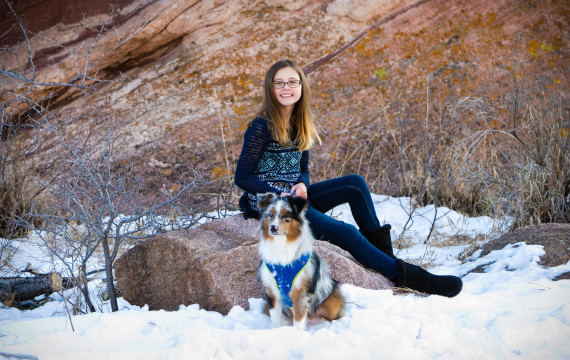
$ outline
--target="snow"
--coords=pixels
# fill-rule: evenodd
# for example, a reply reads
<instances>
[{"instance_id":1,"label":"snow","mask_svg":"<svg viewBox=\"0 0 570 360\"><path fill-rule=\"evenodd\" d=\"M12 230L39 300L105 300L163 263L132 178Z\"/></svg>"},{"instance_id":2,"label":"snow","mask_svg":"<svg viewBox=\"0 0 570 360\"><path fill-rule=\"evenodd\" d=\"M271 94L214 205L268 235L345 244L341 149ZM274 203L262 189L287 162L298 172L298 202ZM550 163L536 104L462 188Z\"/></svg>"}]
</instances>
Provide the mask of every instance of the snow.
<instances>
[{"instance_id":1,"label":"snow","mask_svg":"<svg viewBox=\"0 0 570 360\"><path fill-rule=\"evenodd\" d=\"M226 315L200 309L198 305L182 306L175 312L149 311L147 307L139 308L119 299L119 313L101 312L68 317L61 293L52 295L53 300L34 310L21 311L13 308L0 308L0 359L4 358L1 353L34 355L42 359L360 359L570 359L570 280L552 281L559 275L570 271L570 263L551 268L540 267L537 262L544 253L542 246L520 243L511 245L482 257L480 251L461 261L457 257L468 245L451 245L449 239L459 234L489 239L503 231L507 222L498 222L486 217L468 218L449 209L429 207L415 209L412 221L407 221L411 210L410 199L373 195L380 221L392 224L394 238L403 233L414 244L397 255L409 261L429 262L432 273L462 275L464 283L463 291L455 298L447 298L438 296L394 295L391 290L369 290L345 284L341 286L348 302L346 316L336 321L312 320L304 332L289 326L272 329L270 318L261 313L263 300L251 298L249 311L236 306ZM30 244L19 248L25 256L18 255L14 258L19 262L49 261L40 255L35 256ZM342 206L331 214L347 222L353 222L348 207ZM436 240L448 245L437 247L431 240L427 246L424 242L434 219L438 219L433 229ZM108 309L108 305L100 301L100 308ZM470 272L478 268L484 272Z\"/></svg>"}]
</instances>

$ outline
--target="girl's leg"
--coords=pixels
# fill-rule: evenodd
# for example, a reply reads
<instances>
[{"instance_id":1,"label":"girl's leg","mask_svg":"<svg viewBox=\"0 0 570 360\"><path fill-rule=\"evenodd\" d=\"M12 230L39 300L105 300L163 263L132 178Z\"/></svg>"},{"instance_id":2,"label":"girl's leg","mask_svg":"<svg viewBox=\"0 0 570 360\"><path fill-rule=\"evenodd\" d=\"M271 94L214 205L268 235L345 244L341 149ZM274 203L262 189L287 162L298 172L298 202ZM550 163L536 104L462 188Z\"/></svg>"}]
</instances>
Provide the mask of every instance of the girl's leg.
<instances>
[{"instance_id":1,"label":"girl's leg","mask_svg":"<svg viewBox=\"0 0 570 360\"><path fill-rule=\"evenodd\" d=\"M388 255L374 246L353 226L334 219L323 213L342 203L349 203L354 218L361 230L370 231L380 236L385 240L384 227L380 228L368 188L361 176L348 176L311 185L309 192L309 200L311 205L307 211L306 216L314 236L318 239L327 240L347 251L358 261L366 267L372 269L393 280L397 286L409 287L419 291L451 297L458 295L462 288L462 282L460 278L453 276L442 276L434 275L415 265L409 264ZM380 248L387 248L387 252L391 252L391 246L388 227L387 241Z\"/></svg>"},{"instance_id":2,"label":"girl's leg","mask_svg":"<svg viewBox=\"0 0 570 360\"><path fill-rule=\"evenodd\" d=\"M351 175L317 183L312 185L309 189L309 200L312 206L318 210L324 213L338 205L344 203L348 203L351 209L352 214L357 224L362 235L375 247L394 259L396 259L393 251L390 233L391 226L387 224L382 227L379 223L371 196L367 185L365 181L361 176L355 175Z\"/></svg>"},{"instance_id":3,"label":"girl's leg","mask_svg":"<svg viewBox=\"0 0 570 360\"><path fill-rule=\"evenodd\" d=\"M347 251L358 261L364 266L380 273L390 279L396 279L399 274L398 266L396 260L387 255L373 246L354 226L332 218L324 214L313 207L309 207L306 213L307 220L309 221L310 227L316 239L328 241Z\"/></svg>"},{"instance_id":4,"label":"girl's leg","mask_svg":"<svg viewBox=\"0 0 570 360\"><path fill-rule=\"evenodd\" d=\"M353 217L361 230L365 233L369 233L377 230L381 228L368 187L364 179L358 175L349 175L313 184L309 187L308 199L312 207L323 213L324 213L341 204L348 203L351 209Z\"/></svg>"}]
</instances>

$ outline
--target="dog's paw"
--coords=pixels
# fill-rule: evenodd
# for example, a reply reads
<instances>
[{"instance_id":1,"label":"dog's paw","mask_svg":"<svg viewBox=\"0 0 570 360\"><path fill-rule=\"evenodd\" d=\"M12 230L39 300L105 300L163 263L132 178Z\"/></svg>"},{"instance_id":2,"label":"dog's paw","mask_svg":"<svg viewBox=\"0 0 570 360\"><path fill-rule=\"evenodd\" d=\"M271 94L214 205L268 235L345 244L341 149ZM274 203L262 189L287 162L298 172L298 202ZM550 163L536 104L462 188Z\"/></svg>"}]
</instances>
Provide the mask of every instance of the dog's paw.
<instances>
[{"instance_id":1,"label":"dog's paw","mask_svg":"<svg viewBox=\"0 0 570 360\"><path fill-rule=\"evenodd\" d=\"M269 310L271 320L273 328L277 328L283 326L283 317L280 309L275 309L275 308Z\"/></svg>"},{"instance_id":2,"label":"dog's paw","mask_svg":"<svg viewBox=\"0 0 570 360\"><path fill-rule=\"evenodd\" d=\"M294 321L294 327L299 330L305 330L306 326L306 318L301 319L303 320L298 321Z\"/></svg>"},{"instance_id":3,"label":"dog's paw","mask_svg":"<svg viewBox=\"0 0 570 360\"><path fill-rule=\"evenodd\" d=\"M271 318L272 323L272 327L274 328L278 328L282 326L283 326L283 321L280 319Z\"/></svg>"}]
</instances>

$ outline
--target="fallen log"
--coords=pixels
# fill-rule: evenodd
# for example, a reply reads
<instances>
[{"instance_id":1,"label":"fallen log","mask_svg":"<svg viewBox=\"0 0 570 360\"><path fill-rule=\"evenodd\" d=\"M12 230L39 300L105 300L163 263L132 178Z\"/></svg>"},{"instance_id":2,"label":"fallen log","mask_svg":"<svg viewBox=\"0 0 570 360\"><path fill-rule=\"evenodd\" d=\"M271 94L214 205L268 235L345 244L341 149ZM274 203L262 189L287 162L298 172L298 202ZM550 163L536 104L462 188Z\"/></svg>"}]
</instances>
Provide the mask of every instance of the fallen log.
<instances>
[{"instance_id":1,"label":"fallen log","mask_svg":"<svg viewBox=\"0 0 570 360\"><path fill-rule=\"evenodd\" d=\"M0 352L0 359L7 359L5 360L14 359L34 360L35 360L39 359L37 357L33 355L21 354L10 353Z\"/></svg>"},{"instance_id":2,"label":"fallen log","mask_svg":"<svg viewBox=\"0 0 570 360\"><path fill-rule=\"evenodd\" d=\"M0 278L0 301L7 306L11 306L15 300L20 301L30 300L40 295L48 294L72 287L73 283L70 278L63 278L59 273L51 272L53 273L41 274L31 277L10 277Z\"/></svg>"}]
</instances>

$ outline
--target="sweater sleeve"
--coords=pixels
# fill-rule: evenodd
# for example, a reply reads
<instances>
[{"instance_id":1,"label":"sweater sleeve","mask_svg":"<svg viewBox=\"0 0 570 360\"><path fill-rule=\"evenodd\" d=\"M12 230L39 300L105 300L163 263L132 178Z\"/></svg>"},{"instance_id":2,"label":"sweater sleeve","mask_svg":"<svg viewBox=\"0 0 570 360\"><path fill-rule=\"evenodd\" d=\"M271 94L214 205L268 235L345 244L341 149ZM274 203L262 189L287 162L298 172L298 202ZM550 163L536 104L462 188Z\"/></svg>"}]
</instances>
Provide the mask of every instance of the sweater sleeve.
<instances>
[{"instance_id":1,"label":"sweater sleeve","mask_svg":"<svg viewBox=\"0 0 570 360\"><path fill-rule=\"evenodd\" d=\"M237 186L248 193L253 194L272 192L280 195L281 191L261 181L255 174L260 160L265 150L271 141L271 138L267 124L265 120L260 118L255 118L251 125L246 131L244 137L244 143L237 166L235 174L235 182Z\"/></svg>"},{"instance_id":2,"label":"sweater sleeve","mask_svg":"<svg viewBox=\"0 0 570 360\"><path fill-rule=\"evenodd\" d=\"M297 183L302 182L306 184L307 190L310 186L309 167L309 150L307 150L302 153L302 155L300 163L300 169L301 173L297 181Z\"/></svg>"}]
</instances>

